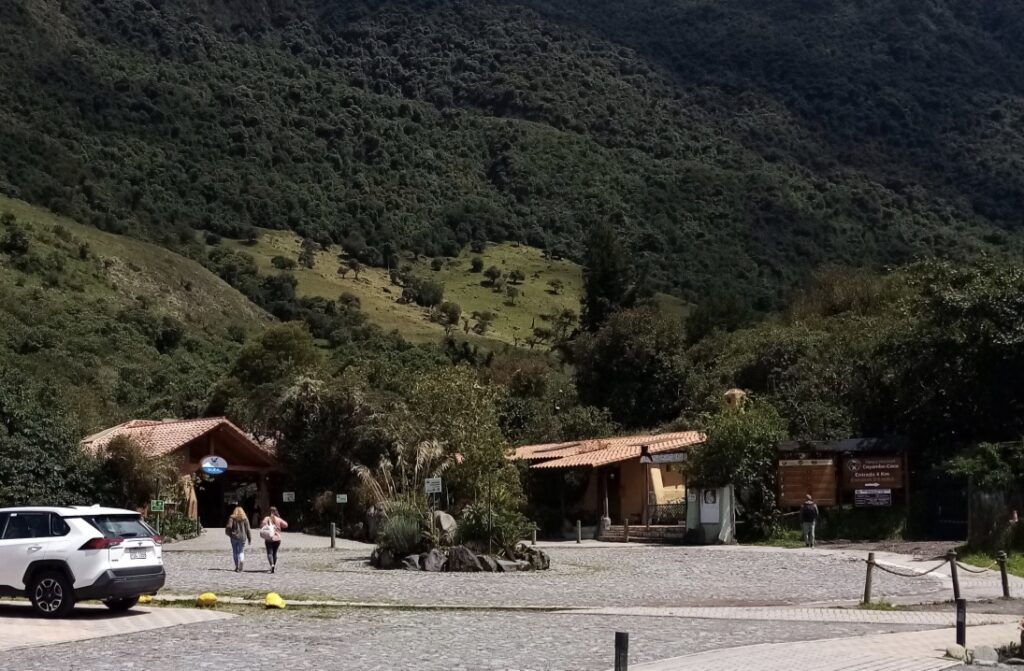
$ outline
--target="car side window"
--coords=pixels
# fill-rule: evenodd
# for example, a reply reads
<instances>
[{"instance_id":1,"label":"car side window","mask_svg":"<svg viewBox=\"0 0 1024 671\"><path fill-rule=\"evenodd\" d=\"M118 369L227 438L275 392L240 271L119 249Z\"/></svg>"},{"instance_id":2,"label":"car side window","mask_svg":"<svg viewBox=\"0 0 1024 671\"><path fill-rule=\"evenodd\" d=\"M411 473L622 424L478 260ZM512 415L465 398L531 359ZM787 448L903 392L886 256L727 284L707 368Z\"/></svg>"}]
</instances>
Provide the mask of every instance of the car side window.
<instances>
[{"instance_id":1,"label":"car side window","mask_svg":"<svg viewBox=\"0 0 1024 671\"><path fill-rule=\"evenodd\" d=\"M6 512L0 515L0 539L4 539L4 533L7 521L9 516Z\"/></svg>"},{"instance_id":2,"label":"car side window","mask_svg":"<svg viewBox=\"0 0 1024 671\"><path fill-rule=\"evenodd\" d=\"M50 531L49 535L52 537L61 537L66 535L71 531L65 520L58 515L52 514L50 516Z\"/></svg>"},{"instance_id":3,"label":"car side window","mask_svg":"<svg viewBox=\"0 0 1024 671\"><path fill-rule=\"evenodd\" d=\"M33 538L41 538L50 536L50 515L46 513L11 513L7 522L3 537L4 540Z\"/></svg>"}]
</instances>

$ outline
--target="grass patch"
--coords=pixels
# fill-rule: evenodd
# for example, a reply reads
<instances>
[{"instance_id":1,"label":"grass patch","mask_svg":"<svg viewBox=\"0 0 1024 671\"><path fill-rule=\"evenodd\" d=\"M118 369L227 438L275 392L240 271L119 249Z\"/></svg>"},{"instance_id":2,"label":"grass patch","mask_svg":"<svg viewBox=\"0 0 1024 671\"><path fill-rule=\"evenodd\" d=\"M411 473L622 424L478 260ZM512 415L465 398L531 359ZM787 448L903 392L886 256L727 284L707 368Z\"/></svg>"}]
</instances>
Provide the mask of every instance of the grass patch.
<instances>
[{"instance_id":1,"label":"grass patch","mask_svg":"<svg viewBox=\"0 0 1024 671\"><path fill-rule=\"evenodd\" d=\"M902 607L888 602L880 601L875 602L863 603L858 604L858 608L863 610L880 611L893 611L902 610Z\"/></svg>"},{"instance_id":2,"label":"grass patch","mask_svg":"<svg viewBox=\"0 0 1024 671\"><path fill-rule=\"evenodd\" d=\"M795 548L804 547L804 543L801 532L790 530L782 530L777 535L761 541L750 543L750 545L761 546L789 548Z\"/></svg>"},{"instance_id":3,"label":"grass patch","mask_svg":"<svg viewBox=\"0 0 1024 671\"><path fill-rule=\"evenodd\" d=\"M457 303L468 318L475 311L492 313L497 316L491 328L482 336L458 328L455 333L458 338L482 345L523 343L533 333L533 328L546 326L543 316L568 308L578 313L582 288L582 269L571 261L545 258L539 249L514 243L488 245L481 254L465 249L458 257L444 259L439 270L434 270L430 259L405 260L419 277L436 280L444 286L444 300ZM340 246L332 245L316 254L313 268L298 266L291 271L298 281L297 294L336 300L345 291L359 298L361 309L371 322L388 331L395 330L411 342L437 341L444 335L443 327L428 320L429 311L414 304L398 303L403 288L392 284L385 268L364 267L357 280L351 271L344 277L338 274ZM253 256L262 274L278 273L271 260L278 255L297 262L302 238L289 231L261 230L259 240L251 245L229 239L220 243ZM515 286L519 294L513 302L504 292L496 292L482 272L472 272L472 258L482 258L484 270L494 265L507 276L517 269L526 277ZM654 302L664 313L681 318L685 315L685 304L677 298L659 293ZM550 282L561 283L556 293Z\"/></svg>"},{"instance_id":4,"label":"grass patch","mask_svg":"<svg viewBox=\"0 0 1024 671\"><path fill-rule=\"evenodd\" d=\"M962 548L958 550L958 560L962 563L984 568L991 567L996 570L998 566L992 566L996 560L996 555L992 553ZM1016 552L1007 553L1007 572L1012 575L1020 577L1024 577L1024 553Z\"/></svg>"}]
</instances>

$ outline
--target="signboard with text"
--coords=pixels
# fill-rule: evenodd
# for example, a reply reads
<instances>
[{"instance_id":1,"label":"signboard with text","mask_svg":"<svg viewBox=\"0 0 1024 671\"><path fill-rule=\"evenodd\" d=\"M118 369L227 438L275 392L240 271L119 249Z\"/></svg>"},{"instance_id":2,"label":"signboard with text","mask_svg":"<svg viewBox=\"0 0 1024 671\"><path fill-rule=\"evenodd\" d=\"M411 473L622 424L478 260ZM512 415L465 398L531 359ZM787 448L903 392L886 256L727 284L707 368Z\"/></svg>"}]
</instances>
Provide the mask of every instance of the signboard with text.
<instances>
[{"instance_id":1,"label":"signboard with text","mask_svg":"<svg viewBox=\"0 0 1024 671\"><path fill-rule=\"evenodd\" d=\"M804 502L806 494L810 494L818 505L834 505L836 501L836 468L834 459L827 458L823 459L783 459L779 461L778 472L780 503L783 507L792 507L799 506Z\"/></svg>"},{"instance_id":2,"label":"signboard with text","mask_svg":"<svg viewBox=\"0 0 1024 671\"><path fill-rule=\"evenodd\" d=\"M165 512L165 500L151 500L149 508L149 511L153 513L161 513Z\"/></svg>"},{"instance_id":3,"label":"signboard with text","mask_svg":"<svg viewBox=\"0 0 1024 671\"><path fill-rule=\"evenodd\" d=\"M339 504L343 504L348 502L348 495L346 494L336 494L336 503Z\"/></svg>"},{"instance_id":4,"label":"signboard with text","mask_svg":"<svg viewBox=\"0 0 1024 671\"><path fill-rule=\"evenodd\" d=\"M295 502L295 492L282 492L282 501L288 503Z\"/></svg>"},{"instance_id":5,"label":"signboard with text","mask_svg":"<svg viewBox=\"0 0 1024 671\"><path fill-rule=\"evenodd\" d=\"M887 456L874 456L852 457L846 459L843 468L843 486L845 490L859 490L872 488L887 489L899 489L903 487L903 464L900 456L891 455Z\"/></svg>"},{"instance_id":6,"label":"signboard with text","mask_svg":"<svg viewBox=\"0 0 1024 671\"><path fill-rule=\"evenodd\" d=\"M860 489L855 491L854 502L855 507L892 507L892 489Z\"/></svg>"},{"instance_id":7,"label":"signboard with text","mask_svg":"<svg viewBox=\"0 0 1024 671\"><path fill-rule=\"evenodd\" d=\"M442 478L438 477L425 479L425 494L442 494Z\"/></svg>"}]
</instances>

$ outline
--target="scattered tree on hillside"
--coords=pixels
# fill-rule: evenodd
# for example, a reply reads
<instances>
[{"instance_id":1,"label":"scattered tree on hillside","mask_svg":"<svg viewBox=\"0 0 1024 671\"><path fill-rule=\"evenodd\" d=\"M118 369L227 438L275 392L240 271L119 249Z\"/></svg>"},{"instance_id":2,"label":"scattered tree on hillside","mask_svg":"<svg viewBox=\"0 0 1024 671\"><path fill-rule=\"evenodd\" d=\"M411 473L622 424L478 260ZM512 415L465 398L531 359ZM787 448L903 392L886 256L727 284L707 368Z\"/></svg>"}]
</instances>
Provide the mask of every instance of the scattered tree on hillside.
<instances>
[{"instance_id":1,"label":"scattered tree on hillside","mask_svg":"<svg viewBox=\"0 0 1024 671\"><path fill-rule=\"evenodd\" d=\"M431 269L436 272L442 270L444 266L444 259L439 257L435 257L431 262Z\"/></svg>"},{"instance_id":2,"label":"scattered tree on hillside","mask_svg":"<svg viewBox=\"0 0 1024 671\"><path fill-rule=\"evenodd\" d=\"M352 269L349 264L345 263L339 265L337 270L337 274L341 276L344 280L347 276L347 275Z\"/></svg>"},{"instance_id":3,"label":"scattered tree on hillside","mask_svg":"<svg viewBox=\"0 0 1024 671\"><path fill-rule=\"evenodd\" d=\"M471 272L476 273L482 272L484 266L484 262L482 258L478 256L472 258L471 263Z\"/></svg>"},{"instance_id":4,"label":"scattered tree on hillside","mask_svg":"<svg viewBox=\"0 0 1024 671\"><path fill-rule=\"evenodd\" d=\"M444 329L446 336L450 336L452 332L459 324L462 311L460 306L455 302L445 301L432 311L431 316L432 320L441 325Z\"/></svg>"},{"instance_id":5,"label":"scattered tree on hillside","mask_svg":"<svg viewBox=\"0 0 1024 671\"><path fill-rule=\"evenodd\" d=\"M301 249L298 258L298 263L306 268L311 269L315 266L316 254L321 245L310 239L307 238L302 240Z\"/></svg>"},{"instance_id":6,"label":"scattered tree on hillside","mask_svg":"<svg viewBox=\"0 0 1024 671\"><path fill-rule=\"evenodd\" d=\"M510 283L515 284L521 284L526 278L526 274L520 269L513 269L508 276Z\"/></svg>"},{"instance_id":7,"label":"scattered tree on hillside","mask_svg":"<svg viewBox=\"0 0 1024 671\"><path fill-rule=\"evenodd\" d=\"M472 316L476 323L473 327L473 329L477 334L482 335L486 334L492 325L496 318L496 317L491 311L473 311Z\"/></svg>"},{"instance_id":8,"label":"scattered tree on hillside","mask_svg":"<svg viewBox=\"0 0 1024 671\"><path fill-rule=\"evenodd\" d=\"M359 309L361 306L361 299L355 294L350 291L343 291L340 295L338 300L339 304L346 308Z\"/></svg>"},{"instance_id":9,"label":"scattered tree on hillside","mask_svg":"<svg viewBox=\"0 0 1024 671\"><path fill-rule=\"evenodd\" d=\"M363 269L363 264L359 261L355 259L350 259L347 264L354 274L355 278L358 282L360 273Z\"/></svg>"},{"instance_id":10,"label":"scattered tree on hillside","mask_svg":"<svg viewBox=\"0 0 1024 671\"><path fill-rule=\"evenodd\" d=\"M289 258L279 255L273 257L271 260L271 264L276 268L282 270L292 270L296 268L296 262Z\"/></svg>"},{"instance_id":11,"label":"scattered tree on hillside","mask_svg":"<svg viewBox=\"0 0 1024 671\"><path fill-rule=\"evenodd\" d=\"M505 293L508 299L508 303L514 306L520 294L520 290L516 287L510 285L505 287Z\"/></svg>"},{"instance_id":12,"label":"scattered tree on hillside","mask_svg":"<svg viewBox=\"0 0 1024 671\"><path fill-rule=\"evenodd\" d=\"M496 266L492 265L484 272L484 276L489 280L492 286L496 283L498 279L502 278L503 274L502 270Z\"/></svg>"},{"instance_id":13,"label":"scattered tree on hillside","mask_svg":"<svg viewBox=\"0 0 1024 671\"><path fill-rule=\"evenodd\" d=\"M564 288L564 284L562 280L556 278L556 279L549 280L548 285L550 288L550 292L555 295L560 295Z\"/></svg>"}]
</instances>

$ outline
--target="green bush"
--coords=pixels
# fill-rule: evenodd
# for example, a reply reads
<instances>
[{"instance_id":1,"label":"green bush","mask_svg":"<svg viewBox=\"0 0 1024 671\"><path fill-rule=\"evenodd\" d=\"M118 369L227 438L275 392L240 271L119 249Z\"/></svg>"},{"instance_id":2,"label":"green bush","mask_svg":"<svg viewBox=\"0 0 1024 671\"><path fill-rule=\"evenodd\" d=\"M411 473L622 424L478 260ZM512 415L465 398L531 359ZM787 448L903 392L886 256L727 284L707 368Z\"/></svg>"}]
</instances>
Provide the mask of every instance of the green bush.
<instances>
[{"instance_id":1,"label":"green bush","mask_svg":"<svg viewBox=\"0 0 1024 671\"><path fill-rule=\"evenodd\" d=\"M515 545L526 538L535 526L516 508L507 506L504 502L499 500L488 506L486 501L479 501L469 505L464 509L458 527L458 539L460 543L482 550L488 549L492 544L495 548L510 552Z\"/></svg>"},{"instance_id":2,"label":"green bush","mask_svg":"<svg viewBox=\"0 0 1024 671\"><path fill-rule=\"evenodd\" d=\"M146 523L158 531L163 538L179 538L183 540L194 538L199 534L199 527L197 521L180 512L157 515L152 513L146 517Z\"/></svg>"},{"instance_id":3,"label":"green bush","mask_svg":"<svg viewBox=\"0 0 1024 671\"><path fill-rule=\"evenodd\" d=\"M402 557L418 551L422 540L422 526L423 518L420 512L412 506L404 505L396 505L391 509L382 526L378 538L378 546L393 552L396 557Z\"/></svg>"}]
</instances>

